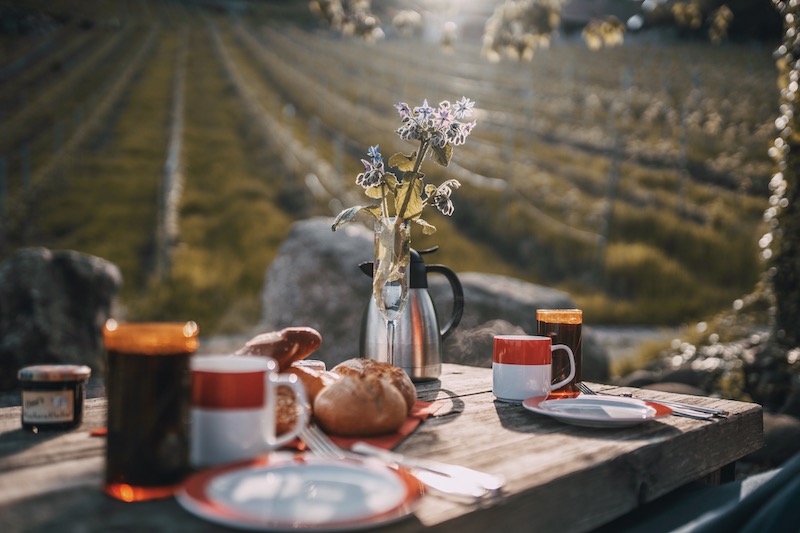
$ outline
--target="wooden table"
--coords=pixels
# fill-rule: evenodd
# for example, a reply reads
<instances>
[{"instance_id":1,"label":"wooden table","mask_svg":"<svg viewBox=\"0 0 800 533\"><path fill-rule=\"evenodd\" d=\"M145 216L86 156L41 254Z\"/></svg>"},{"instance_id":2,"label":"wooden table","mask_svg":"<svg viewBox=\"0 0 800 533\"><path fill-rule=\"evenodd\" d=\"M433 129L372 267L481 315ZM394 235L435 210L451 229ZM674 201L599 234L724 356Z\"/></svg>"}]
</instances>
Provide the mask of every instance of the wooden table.
<instances>
[{"instance_id":1,"label":"wooden table","mask_svg":"<svg viewBox=\"0 0 800 533\"><path fill-rule=\"evenodd\" d=\"M672 416L624 429L595 429L570 426L526 410L520 406L495 402L491 392L491 369L445 364L441 380L417 385L421 400L443 400L445 405L396 449L405 453L460 464L504 476L508 484L505 498L487 507L467 505L428 495L412 517L388 526L382 531L550 531L561 529L574 532L589 531L691 481L703 478L762 446L763 435L761 406L754 404L647 391L650 396L694 402L728 409L730 417L706 422ZM0 409L0 531L210 531L225 530L185 512L173 499L129 504L110 499L99 489L104 465L104 438L89 436L91 430L105 425L105 399L99 398L86 401L84 425L70 432L32 434L21 430L19 406ZM595 389L612 393L641 391L592 384Z\"/></svg>"}]
</instances>

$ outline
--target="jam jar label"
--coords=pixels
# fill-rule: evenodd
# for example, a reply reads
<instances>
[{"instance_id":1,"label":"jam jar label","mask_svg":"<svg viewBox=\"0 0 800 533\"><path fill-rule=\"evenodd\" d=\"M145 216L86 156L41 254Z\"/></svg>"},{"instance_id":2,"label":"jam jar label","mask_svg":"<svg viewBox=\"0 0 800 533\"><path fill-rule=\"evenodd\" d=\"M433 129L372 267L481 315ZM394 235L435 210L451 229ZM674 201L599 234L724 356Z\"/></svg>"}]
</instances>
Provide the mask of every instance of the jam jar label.
<instances>
[{"instance_id":1,"label":"jam jar label","mask_svg":"<svg viewBox=\"0 0 800 533\"><path fill-rule=\"evenodd\" d=\"M70 422L74 420L74 390L62 390L60 391L23 391L22 396L22 409L23 407L22 420L25 423L49 423Z\"/></svg>"}]
</instances>

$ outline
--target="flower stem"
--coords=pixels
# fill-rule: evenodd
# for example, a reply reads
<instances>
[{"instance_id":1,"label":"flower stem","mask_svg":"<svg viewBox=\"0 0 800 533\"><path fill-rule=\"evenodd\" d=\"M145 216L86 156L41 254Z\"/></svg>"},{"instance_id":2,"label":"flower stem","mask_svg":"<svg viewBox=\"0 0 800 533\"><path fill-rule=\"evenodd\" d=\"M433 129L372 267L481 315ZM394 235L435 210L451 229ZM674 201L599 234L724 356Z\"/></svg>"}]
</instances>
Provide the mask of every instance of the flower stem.
<instances>
[{"instance_id":1,"label":"flower stem","mask_svg":"<svg viewBox=\"0 0 800 533\"><path fill-rule=\"evenodd\" d=\"M387 197L386 190L386 184L382 182L381 187L381 194L382 198L381 203L381 213L383 218L388 218L389 216Z\"/></svg>"}]
</instances>

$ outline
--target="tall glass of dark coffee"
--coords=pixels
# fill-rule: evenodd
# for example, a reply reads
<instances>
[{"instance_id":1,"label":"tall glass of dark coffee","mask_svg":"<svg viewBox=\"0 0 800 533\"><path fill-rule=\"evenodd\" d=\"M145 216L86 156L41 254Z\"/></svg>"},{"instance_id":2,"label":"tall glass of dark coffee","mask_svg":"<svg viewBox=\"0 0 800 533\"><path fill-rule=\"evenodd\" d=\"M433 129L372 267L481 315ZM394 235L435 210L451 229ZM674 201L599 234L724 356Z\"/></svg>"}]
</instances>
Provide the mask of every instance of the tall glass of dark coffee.
<instances>
[{"instance_id":1,"label":"tall glass of dark coffee","mask_svg":"<svg viewBox=\"0 0 800 533\"><path fill-rule=\"evenodd\" d=\"M107 359L108 426L104 491L111 496L124 501L138 501L169 497L189 472L190 368L190 357L198 346L198 326L193 322L147 323L120 323L109 319L103 330Z\"/></svg>"},{"instance_id":2,"label":"tall glass of dark coffee","mask_svg":"<svg viewBox=\"0 0 800 533\"><path fill-rule=\"evenodd\" d=\"M575 360L576 370L574 379L561 388L551 392L551 396L558 397L576 397L580 392L576 384L581 382L582 378L582 311L578 309L538 309L536 313L537 323L537 335L551 337L553 344L565 344L572 349ZM553 356L553 366L552 377L554 383L564 379L569 375L570 365L566 356L557 352Z\"/></svg>"}]
</instances>

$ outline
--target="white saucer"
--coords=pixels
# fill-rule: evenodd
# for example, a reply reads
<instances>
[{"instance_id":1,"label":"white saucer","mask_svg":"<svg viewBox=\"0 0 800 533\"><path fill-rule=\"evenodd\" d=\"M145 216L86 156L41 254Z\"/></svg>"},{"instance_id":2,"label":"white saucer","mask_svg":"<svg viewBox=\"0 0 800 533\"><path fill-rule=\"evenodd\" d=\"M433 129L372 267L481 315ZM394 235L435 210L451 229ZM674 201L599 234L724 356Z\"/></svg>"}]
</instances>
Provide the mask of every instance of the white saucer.
<instances>
[{"instance_id":1,"label":"white saucer","mask_svg":"<svg viewBox=\"0 0 800 533\"><path fill-rule=\"evenodd\" d=\"M176 495L179 504L197 516L222 525L254 531L285 531L298 529L312 531L348 531L373 527L398 520L409 515L424 492L422 484L404 469L395 470L374 462L328 459L289 453L277 453L257 460L234 464L200 472L190 477Z\"/></svg>"},{"instance_id":2,"label":"white saucer","mask_svg":"<svg viewBox=\"0 0 800 533\"><path fill-rule=\"evenodd\" d=\"M527 410L551 417L561 422L579 426L603 428L626 427L667 416L672 413L670 408L660 404L631 398L625 398L603 395L580 395L574 398L555 399L544 396L526 399L522 404Z\"/></svg>"}]
</instances>

